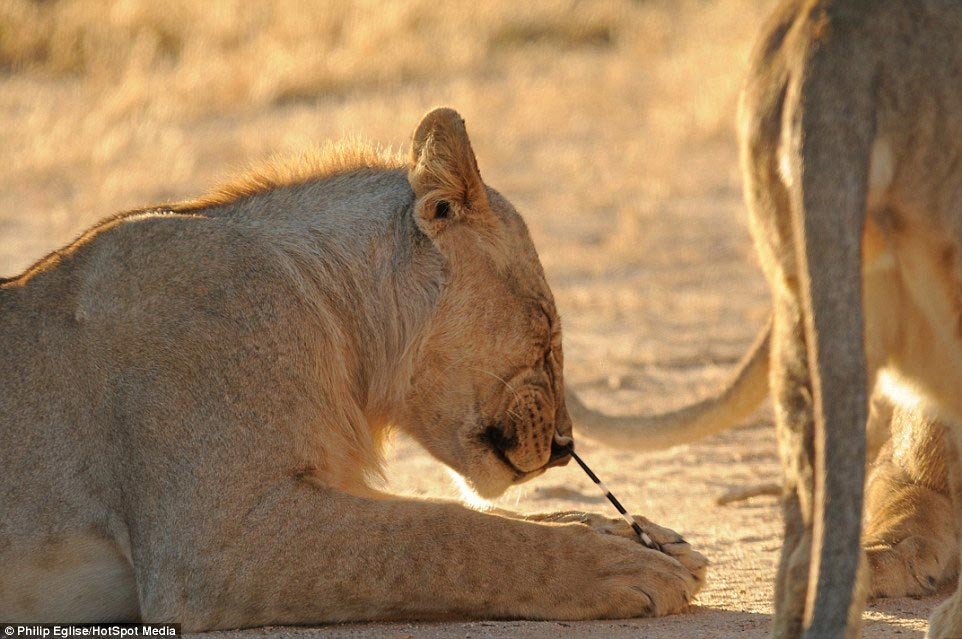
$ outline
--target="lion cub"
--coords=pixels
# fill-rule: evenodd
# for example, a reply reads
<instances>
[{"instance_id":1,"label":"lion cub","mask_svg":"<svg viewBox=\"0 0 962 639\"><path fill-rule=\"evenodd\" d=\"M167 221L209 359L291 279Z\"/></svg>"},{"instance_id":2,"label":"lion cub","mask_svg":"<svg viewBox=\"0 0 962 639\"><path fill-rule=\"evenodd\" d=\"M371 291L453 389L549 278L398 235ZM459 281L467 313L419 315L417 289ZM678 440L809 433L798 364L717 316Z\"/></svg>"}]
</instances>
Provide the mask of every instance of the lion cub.
<instances>
[{"instance_id":1,"label":"lion cub","mask_svg":"<svg viewBox=\"0 0 962 639\"><path fill-rule=\"evenodd\" d=\"M378 468L381 436L389 424L410 434L438 459L458 471L481 495L494 496L569 459L562 445L572 431L563 398L561 322L523 219L505 198L483 183L461 117L449 108L428 113L415 131L408 161L386 160L353 149L289 169L272 168L197 201L111 217L16 277L0 281L0 578L0 618L41 621L175 621L188 630L355 620L439 617L577 619L669 614L683 610L702 585L706 561L672 531L640 521L666 552L652 551L635 542L626 524L613 536L608 518L529 518L484 514L456 505L380 495L365 482Z\"/></svg>"}]
</instances>

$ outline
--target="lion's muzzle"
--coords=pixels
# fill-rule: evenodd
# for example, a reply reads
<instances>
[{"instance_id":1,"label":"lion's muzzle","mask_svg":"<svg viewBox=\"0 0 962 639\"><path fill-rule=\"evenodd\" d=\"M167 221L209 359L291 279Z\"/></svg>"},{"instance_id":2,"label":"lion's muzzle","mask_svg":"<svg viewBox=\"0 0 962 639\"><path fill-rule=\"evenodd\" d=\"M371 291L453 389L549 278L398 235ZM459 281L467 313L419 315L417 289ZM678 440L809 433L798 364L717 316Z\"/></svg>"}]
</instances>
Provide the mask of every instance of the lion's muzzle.
<instances>
[{"instance_id":1,"label":"lion's muzzle","mask_svg":"<svg viewBox=\"0 0 962 639\"><path fill-rule=\"evenodd\" d=\"M551 466L566 464L570 456L561 446L555 444L555 405L539 387L526 387L517 392L508 407L505 422L507 432L506 438L512 445L502 450L505 457L520 472L531 472Z\"/></svg>"}]
</instances>

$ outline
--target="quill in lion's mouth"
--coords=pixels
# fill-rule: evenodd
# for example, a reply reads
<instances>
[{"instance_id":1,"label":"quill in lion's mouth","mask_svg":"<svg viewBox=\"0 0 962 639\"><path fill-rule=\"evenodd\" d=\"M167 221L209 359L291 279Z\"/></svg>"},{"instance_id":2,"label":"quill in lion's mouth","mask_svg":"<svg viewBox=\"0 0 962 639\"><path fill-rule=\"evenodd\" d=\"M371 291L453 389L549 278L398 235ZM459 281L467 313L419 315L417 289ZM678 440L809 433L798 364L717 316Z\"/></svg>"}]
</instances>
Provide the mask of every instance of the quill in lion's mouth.
<instances>
[{"instance_id":1,"label":"quill in lion's mouth","mask_svg":"<svg viewBox=\"0 0 962 639\"><path fill-rule=\"evenodd\" d=\"M604 494L607 498L638 536L642 544L649 548L663 552L662 547L649 536L626 510L620 502L610 491L584 461L574 450L573 444L568 444L568 451L577 463Z\"/></svg>"}]
</instances>

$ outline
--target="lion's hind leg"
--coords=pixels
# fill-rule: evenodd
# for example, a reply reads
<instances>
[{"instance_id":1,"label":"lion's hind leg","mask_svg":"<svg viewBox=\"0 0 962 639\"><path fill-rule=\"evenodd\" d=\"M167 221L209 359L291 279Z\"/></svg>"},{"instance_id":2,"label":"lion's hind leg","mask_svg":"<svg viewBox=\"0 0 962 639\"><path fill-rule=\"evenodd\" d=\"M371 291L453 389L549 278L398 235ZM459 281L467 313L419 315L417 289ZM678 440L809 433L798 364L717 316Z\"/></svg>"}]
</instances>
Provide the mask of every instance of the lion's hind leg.
<instances>
[{"instance_id":1,"label":"lion's hind leg","mask_svg":"<svg viewBox=\"0 0 962 639\"><path fill-rule=\"evenodd\" d=\"M773 332L771 379L779 449L784 477L784 490L782 498L782 510L784 525L784 539L775 584L775 626L772 636L782 639L794 639L802 635L812 542L813 460L813 437L814 421L808 377L808 365L801 314L797 298L784 293L777 300Z\"/></svg>"}]
</instances>

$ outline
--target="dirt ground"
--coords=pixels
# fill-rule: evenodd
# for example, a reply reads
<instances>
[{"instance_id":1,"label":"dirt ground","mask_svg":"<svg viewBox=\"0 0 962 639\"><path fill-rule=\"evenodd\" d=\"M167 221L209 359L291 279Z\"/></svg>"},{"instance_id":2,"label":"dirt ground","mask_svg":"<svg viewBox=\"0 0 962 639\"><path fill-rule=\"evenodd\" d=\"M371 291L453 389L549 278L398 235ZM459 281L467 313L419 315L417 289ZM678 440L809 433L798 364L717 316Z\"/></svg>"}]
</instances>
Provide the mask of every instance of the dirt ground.
<instances>
[{"instance_id":1,"label":"dirt ground","mask_svg":"<svg viewBox=\"0 0 962 639\"><path fill-rule=\"evenodd\" d=\"M99 218L116 211L197 195L227 173L252 161L350 135L403 147L420 115L435 105L453 105L464 115L486 180L512 199L528 220L563 317L568 382L591 404L612 413L663 410L689 401L721 383L768 314L769 298L752 252L741 196L734 131L736 96L754 34L772 3L767 0L689 0L436 3L425 0L373 3L281 1L257 3L130 0L0 1L0 276L16 273ZM678 530L713 561L707 587L690 613L663 619L581 623L515 622L361 624L219 633L235 637L587 637L768 637L772 612L772 581L781 537L776 498L758 497L723 507L714 502L725 490L778 480L778 470L769 408L744 428L662 453L612 450L585 440L579 446L588 462L629 509ZM550 472L500 499L496 505L526 511L585 509L611 513L611 509L576 465ZM398 438L389 452L388 487L418 494L457 494L447 472L409 441ZM866 612L865 637L922 637L930 611L941 597L879 601Z\"/></svg>"}]
</instances>

